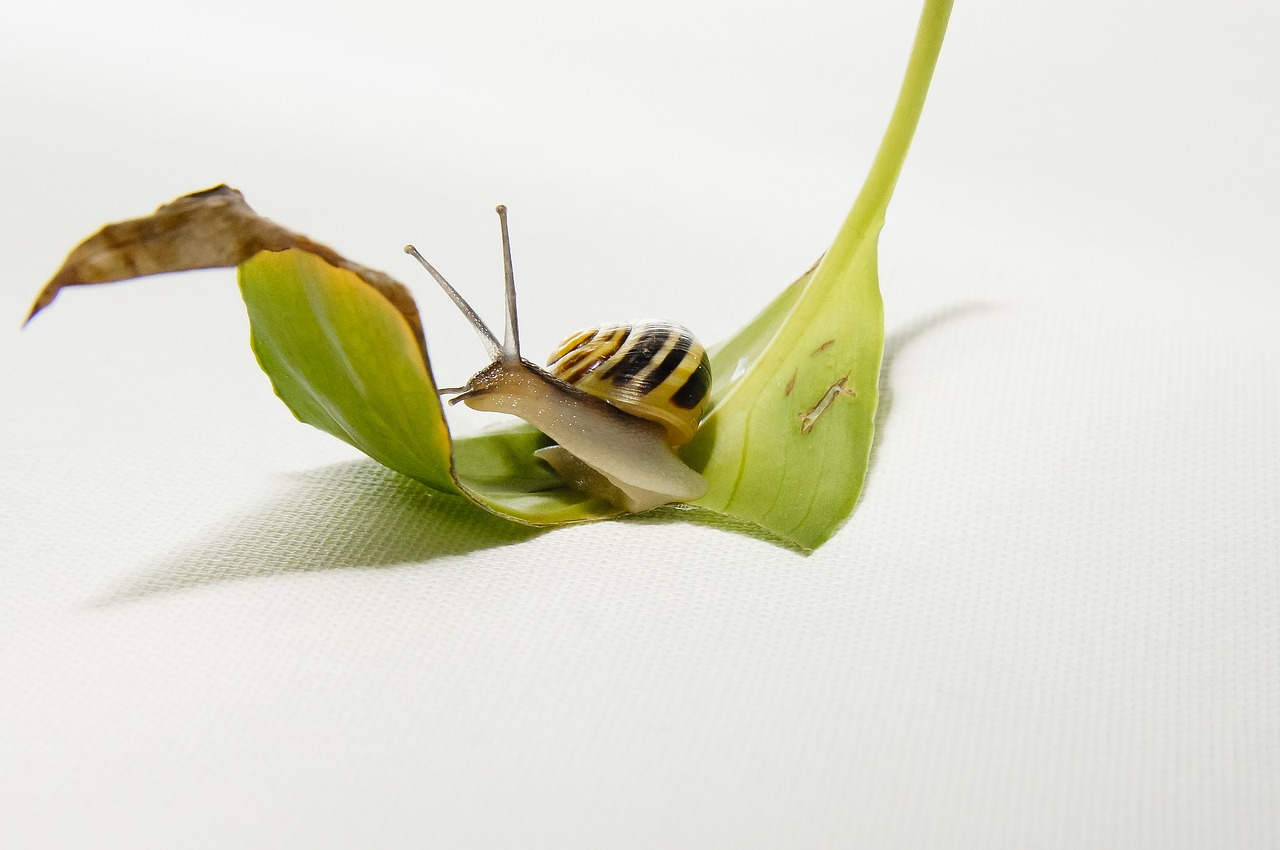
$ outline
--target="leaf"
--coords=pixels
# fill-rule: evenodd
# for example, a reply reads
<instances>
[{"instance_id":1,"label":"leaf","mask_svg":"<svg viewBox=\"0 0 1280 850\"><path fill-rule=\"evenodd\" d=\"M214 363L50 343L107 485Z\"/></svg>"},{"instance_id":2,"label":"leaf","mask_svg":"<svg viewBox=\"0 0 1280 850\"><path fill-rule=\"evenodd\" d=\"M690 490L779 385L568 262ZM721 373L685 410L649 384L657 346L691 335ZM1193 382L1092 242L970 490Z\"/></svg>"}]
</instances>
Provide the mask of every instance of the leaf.
<instances>
[{"instance_id":1,"label":"leaf","mask_svg":"<svg viewBox=\"0 0 1280 850\"><path fill-rule=\"evenodd\" d=\"M75 248L58 271L38 295L26 321L51 304L63 288L70 286L113 282L167 272L237 266L260 252L299 249L355 274L404 316L425 358L425 339L415 302L406 287L388 275L356 264L330 249L256 214L246 203L240 191L221 185L184 196L158 208L152 216L109 224Z\"/></svg>"},{"instance_id":2,"label":"leaf","mask_svg":"<svg viewBox=\"0 0 1280 850\"><path fill-rule=\"evenodd\" d=\"M708 479L710 490L695 505L753 522L810 550L824 542L849 515L863 488L872 443L884 336L883 313L877 273L877 243L883 217L921 112L952 6L950 0L930 0L925 5L899 101L865 185L832 245L817 267L790 287L740 334L717 351L713 372L734 375L683 456Z\"/></svg>"},{"instance_id":3,"label":"leaf","mask_svg":"<svg viewBox=\"0 0 1280 850\"><path fill-rule=\"evenodd\" d=\"M745 376L749 366L757 360L776 334L799 298L803 295L817 265L817 264L790 285L744 328L730 339L711 348L709 352L712 362L712 393L708 410L714 409Z\"/></svg>"},{"instance_id":4,"label":"leaf","mask_svg":"<svg viewBox=\"0 0 1280 850\"><path fill-rule=\"evenodd\" d=\"M342 439L389 467L445 494L465 496L491 512L528 524L546 525L616 516L619 509L571 489L533 455L548 439L526 427L454 441L449 434L430 367L420 316L408 290L400 283L253 213L237 190L220 186L177 199L147 217L109 225L77 247L35 301L28 321L65 288L179 270L238 266L241 291L249 313L253 349L277 394L299 419ZM738 334L712 351L714 386L711 412L682 454L708 480L709 490L697 506L751 522L804 548L817 547L848 516L863 486L873 432L884 325L876 269L876 243L888 202L920 114L950 12L951 0L926 0L903 90L869 177L834 243L821 262L784 291Z\"/></svg>"},{"instance_id":5,"label":"leaf","mask_svg":"<svg viewBox=\"0 0 1280 850\"><path fill-rule=\"evenodd\" d=\"M292 249L281 252L262 251L240 266L240 287L249 312L253 350L280 398L299 419L344 440L389 467L445 494L465 495L492 512L524 523L543 525L615 516L620 511L565 486L531 454L547 442L530 428L452 443L428 361L417 347L411 326L400 312L358 275L304 251Z\"/></svg>"},{"instance_id":6,"label":"leaf","mask_svg":"<svg viewBox=\"0 0 1280 850\"><path fill-rule=\"evenodd\" d=\"M240 266L240 287L249 315L253 351L279 397L299 419L347 442L387 466L445 493L460 493L450 471L450 438L432 377L405 317L367 286L356 274L334 267L313 254L291 249L282 252L260 251Z\"/></svg>"}]
</instances>

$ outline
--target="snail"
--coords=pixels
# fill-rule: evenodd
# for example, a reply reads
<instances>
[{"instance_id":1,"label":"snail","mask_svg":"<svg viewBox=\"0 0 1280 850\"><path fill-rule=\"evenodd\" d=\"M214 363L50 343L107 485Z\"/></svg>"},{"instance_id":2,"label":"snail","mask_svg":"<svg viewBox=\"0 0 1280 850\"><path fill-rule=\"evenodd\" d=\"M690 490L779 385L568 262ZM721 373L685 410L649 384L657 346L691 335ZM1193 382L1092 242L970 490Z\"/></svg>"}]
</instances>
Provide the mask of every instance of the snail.
<instances>
[{"instance_id":1,"label":"snail","mask_svg":"<svg viewBox=\"0 0 1280 850\"><path fill-rule=\"evenodd\" d=\"M443 289L475 329L493 361L461 387L440 390L442 395L451 394L450 405L461 401L473 409L518 415L556 443L535 452L571 486L629 511L643 511L666 503L696 500L708 491L705 479L681 460L674 449L692 439L709 398L711 371L708 354L686 328L663 322L605 325L572 334L561 343L544 369L521 357L513 270L505 206L496 207L500 219L505 279L505 331L502 343L455 288L411 245L404 247Z\"/></svg>"}]
</instances>

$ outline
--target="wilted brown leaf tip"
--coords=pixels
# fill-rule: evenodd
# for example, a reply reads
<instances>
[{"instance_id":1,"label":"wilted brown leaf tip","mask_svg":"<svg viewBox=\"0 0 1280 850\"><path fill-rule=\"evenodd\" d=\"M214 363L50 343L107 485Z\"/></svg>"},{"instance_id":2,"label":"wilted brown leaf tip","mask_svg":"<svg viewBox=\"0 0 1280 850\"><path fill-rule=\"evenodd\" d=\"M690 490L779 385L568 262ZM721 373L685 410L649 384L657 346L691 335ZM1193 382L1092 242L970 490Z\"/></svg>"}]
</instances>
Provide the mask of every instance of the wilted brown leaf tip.
<instances>
[{"instance_id":1,"label":"wilted brown leaf tip","mask_svg":"<svg viewBox=\"0 0 1280 850\"><path fill-rule=\"evenodd\" d=\"M333 266L353 272L393 304L409 324L425 357L425 342L418 310L407 288L388 275L350 261L337 252L254 213L237 189L223 185L186 195L160 207L150 216L109 224L75 248L36 299L27 321L53 302L63 287L104 283L168 272L238 266L263 250L278 251L297 249L316 255Z\"/></svg>"}]
</instances>

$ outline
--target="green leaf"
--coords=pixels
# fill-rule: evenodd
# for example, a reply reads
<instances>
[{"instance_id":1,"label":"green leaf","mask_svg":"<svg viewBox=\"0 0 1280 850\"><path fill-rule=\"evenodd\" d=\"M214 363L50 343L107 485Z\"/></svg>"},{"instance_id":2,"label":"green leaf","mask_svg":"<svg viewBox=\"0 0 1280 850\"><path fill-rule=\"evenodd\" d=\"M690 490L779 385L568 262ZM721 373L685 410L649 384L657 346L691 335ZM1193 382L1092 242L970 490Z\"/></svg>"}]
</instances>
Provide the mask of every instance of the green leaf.
<instances>
[{"instance_id":1,"label":"green leaf","mask_svg":"<svg viewBox=\"0 0 1280 850\"><path fill-rule=\"evenodd\" d=\"M433 379L403 316L352 273L333 267L315 255L293 249L280 252L261 251L239 267L239 281L250 319L252 348L278 395L298 418L347 442L387 466L445 493L460 494L449 469L450 440Z\"/></svg>"},{"instance_id":2,"label":"green leaf","mask_svg":"<svg viewBox=\"0 0 1280 850\"><path fill-rule=\"evenodd\" d=\"M708 352L712 362L712 392L708 410L713 410L746 375L750 366L755 363L772 340L796 303L804 293L817 264L789 286L745 327L731 338L711 348Z\"/></svg>"},{"instance_id":3,"label":"green leaf","mask_svg":"<svg viewBox=\"0 0 1280 850\"><path fill-rule=\"evenodd\" d=\"M816 269L792 286L741 333L717 352L713 372L738 376L716 393L718 402L682 456L707 477L711 489L696 505L753 522L810 550L825 541L851 512L863 488L872 443L884 338L883 311L877 274L877 242L884 215L924 103L952 5L950 0L930 0L925 5L900 98L867 181L834 242Z\"/></svg>"},{"instance_id":4,"label":"green leaf","mask_svg":"<svg viewBox=\"0 0 1280 850\"><path fill-rule=\"evenodd\" d=\"M310 252L290 249L260 252L239 266L240 287L250 318L252 348L279 397L299 419L344 440L386 466L446 494L465 495L492 512L529 524L555 524L614 516L620 510L568 488L531 453L547 441L530 427L452 442L430 370L411 325L396 306L354 272L334 266Z\"/></svg>"}]
</instances>

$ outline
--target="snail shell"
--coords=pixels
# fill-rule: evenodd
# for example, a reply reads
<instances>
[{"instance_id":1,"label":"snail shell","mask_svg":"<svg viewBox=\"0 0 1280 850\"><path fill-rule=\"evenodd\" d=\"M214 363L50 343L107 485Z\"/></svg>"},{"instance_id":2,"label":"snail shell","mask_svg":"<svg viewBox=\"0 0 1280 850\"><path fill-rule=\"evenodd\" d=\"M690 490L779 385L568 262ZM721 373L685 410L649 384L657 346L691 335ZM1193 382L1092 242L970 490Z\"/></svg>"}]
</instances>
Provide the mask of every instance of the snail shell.
<instances>
[{"instance_id":1,"label":"snail shell","mask_svg":"<svg viewBox=\"0 0 1280 850\"><path fill-rule=\"evenodd\" d=\"M404 248L422 264L475 328L494 360L460 388L440 391L455 393L451 403L463 402L473 409L509 413L524 419L558 444L534 452L553 467L570 486L630 511L643 511L666 503L698 499L709 489L705 479L681 460L673 448L692 440L709 395L712 370L706 352L686 328L662 322L602 326L571 335L552 355L549 372L522 358L520 351L515 292L505 208L500 205L506 288L505 338L501 342L460 294L411 245Z\"/></svg>"},{"instance_id":2,"label":"snail shell","mask_svg":"<svg viewBox=\"0 0 1280 850\"><path fill-rule=\"evenodd\" d=\"M633 324L608 324L578 332L566 338L547 361L550 373L563 381L604 400L625 412L664 425L669 445L679 446L689 442L695 434L708 400L711 383L711 365L706 351L687 328L667 322L646 322Z\"/></svg>"}]
</instances>

